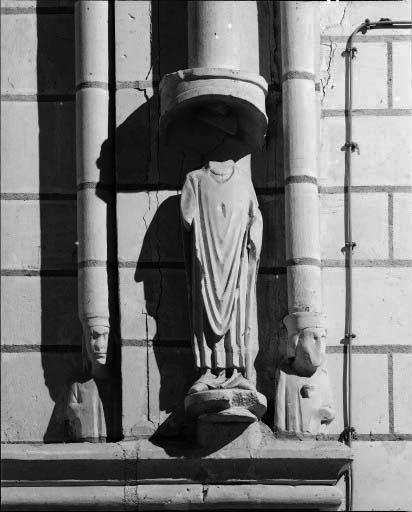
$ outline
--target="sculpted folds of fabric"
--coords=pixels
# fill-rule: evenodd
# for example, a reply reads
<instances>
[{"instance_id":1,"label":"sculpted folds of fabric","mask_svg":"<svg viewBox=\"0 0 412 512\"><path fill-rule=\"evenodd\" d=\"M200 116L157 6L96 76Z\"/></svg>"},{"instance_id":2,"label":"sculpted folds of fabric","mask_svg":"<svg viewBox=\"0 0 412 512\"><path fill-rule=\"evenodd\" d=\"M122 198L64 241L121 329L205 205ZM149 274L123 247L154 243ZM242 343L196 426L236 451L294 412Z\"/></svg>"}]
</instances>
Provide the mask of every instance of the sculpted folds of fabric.
<instances>
[{"instance_id":1,"label":"sculpted folds of fabric","mask_svg":"<svg viewBox=\"0 0 412 512\"><path fill-rule=\"evenodd\" d=\"M258 341L250 339L250 325L255 295L256 277L262 237L262 220L254 190L249 176L231 161L224 163L211 164L188 174L182 191L181 206L185 245L187 271L193 335L193 344L197 367L202 368L234 368L247 371L250 353L250 344Z\"/></svg>"}]
</instances>

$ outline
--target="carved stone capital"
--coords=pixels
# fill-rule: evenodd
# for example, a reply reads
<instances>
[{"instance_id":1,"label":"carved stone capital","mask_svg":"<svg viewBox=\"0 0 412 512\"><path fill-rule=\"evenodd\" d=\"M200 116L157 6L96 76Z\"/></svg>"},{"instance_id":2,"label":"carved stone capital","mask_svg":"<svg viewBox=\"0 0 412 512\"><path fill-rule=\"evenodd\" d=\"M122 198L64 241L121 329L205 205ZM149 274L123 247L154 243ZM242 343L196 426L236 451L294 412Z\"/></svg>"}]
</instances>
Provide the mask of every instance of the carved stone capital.
<instances>
[{"instance_id":1,"label":"carved stone capital","mask_svg":"<svg viewBox=\"0 0 412 512\"><path fill-rule=\"evenodd\" d=\"M205 139L201 136L202 142L198 141L200 133L204 132L205 123L211 127L214 134L222 132L232 137L236 137L242 134L242 140L248 149L245 154L260 147L263 141L267 126L267 118L265 108L265 100L267 93L267 84L264 78L255 73L233 69L200 67L182 70L164 76L160 84L161 106L161 114L160 125L161 133L167 132L175 137L180 134L180 139L173 139L174 143L182 144L200 150L200 145L204 149ZM172 124L176 125L174 129L170 129ZM196 141L192 140L195 135Z\"/></svg>"}]
</instances>

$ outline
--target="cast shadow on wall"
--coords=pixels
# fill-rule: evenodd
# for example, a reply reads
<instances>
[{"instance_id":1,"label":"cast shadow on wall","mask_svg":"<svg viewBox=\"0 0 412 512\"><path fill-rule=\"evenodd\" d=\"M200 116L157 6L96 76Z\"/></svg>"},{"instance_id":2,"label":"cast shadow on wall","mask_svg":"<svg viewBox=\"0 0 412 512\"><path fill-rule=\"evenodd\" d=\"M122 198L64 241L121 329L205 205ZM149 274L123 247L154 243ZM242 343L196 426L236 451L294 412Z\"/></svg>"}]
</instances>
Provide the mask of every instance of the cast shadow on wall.
<instances>
[{"instance_id":1,"label":"cast shadow on wall","mask_svg":"<svg viewBox=\"0 0 412 512\"><path fill-rule=\"evenodd\" d=\"M182 248L178 191L187 172L199 168L208 156L189 152L183 153L159 139L158 127L159 105L158 87L150 98L145 90L146 101L122 123L103 145L97 163L101 173L97 194L107 202L108 219L115 218L113 197L107 190L115 164L117 177L117 191L123 193L148 192L155 203L156 211L147 228L137 261L127 263L135 265L134 286L143 285L146 312L157 328L146 340L158 370L147 376L153 393L149 406L150 421L159 426L153 438L187 437L192 431L192 425L185 420L183 405L185 394L196 377L190 342L190 329ZM257 302L259 331L259 349L256 360L257 386L268 398L268 410L264 421L270 425L273 421L273 405L276 332L286 306L286 283L283 275L272 276L271 262L258 278ZM69 279L72 322L65 321L72 331L67 339L74 347L51 358L49 354L42 350L42 360L46 383L56 406L45 437L45 441L62 441L64 437L64 406L70 384L81 378L80 327L77 317L75 255ZM271 190L282 180L282 168L273 161L279 159L279 109L268 107L269 121L268 135L262 152L253 154L251 160L252 178L258 187L266 189L258 198L261 205L264 224L264 245L262 253L270 253L269 245L284 246L283 196L273 198ZM187 7L185 1L165 2L152 1L153 39L151 62L153 75L157 79L165 74L187 67ZM55 327L62 317L58 310L60 302L55 300L57 282L42 276L42 311L43 343L56 336ZM39 104L40 192L46 192L50 173L50 117ZM54 50L47 33L50 27L38 16L39 49L37 54L43 59ZM41 208L42 236L42 262L47 261L48 246L44 239L54 218L44 204ZM105 409L112 412L107 419L115 438L120 427L121 411L110 409L111 398L102 393L100 398L109 405ZM267 7L270 2L259 2L259 29L264 34L271 30L273 20L268 18ZM75 154L74 101L70 115L72 157L68 154L74 183ZM116 240L110 236L114 228L108 221L108 261L116 261ZM265 37L260 36L260 55L262 66L266 66L273 54L268 50ZM112 308L118 304L116 278L113 272L110 284L110 302ZM74 212L69 224L73 239L70 246L71 253L76 239L75 204L73 200ZM271 212L264 206L274 201L282 205L278 210L280 216L273 220ZM74 63L74 36L69 61ZM261 72L268 80L273 81L268 71ZM280 224L280 229L272 229L274 221ZM116 161L113 160L112 146L115 145ZM140 222L143 220L128 218L127 222ZM116 339L112 339L109 344L119 346ZM39 71L39 86L44 79ZM111 312L116 318L117 312L115 307ZM172 16L176 24L169 24Z\"/></svg>"},{"instance_id":2,"label":"cast shadow on wall","mask_svg":"<svg viewBox=\"0 0 412 512\"><path fill-rule=\"evenodd\" d=\"M67 406L71 396L71 388L74 383L81 383L90 379L90 373L84 365L82 350L82 329L78 318L77 295L77 263L76 242L77 238L76 169L75 83L75 42L74 11L72 7L50 7L50 0L39 0L37 4L37 88L39 95L37 104L39 132L38 136L41 251L40 285L41 291L41 358L45 384L55 405L43 438L44 442L57 442L72 441L72 432L67 417ZM112 328L109 343L113 351L114 379L107 383L96 382L104 413L108 440L119 440L121 433L120 389L118 349L116 268L110 267L108 273L109 305ZM105 186L113 173L113 157L109 158L106 146L101 171L101 182L96 189L96 194L107 204L107 227L108 239L107 260L112 263L116 257L115 228L115 194ZM113 126L114 119L112 110L108 125Z\"/></svg>"},{"instance_id":3,"label":"cast shadow on wall","mask_svg":"<svg viewBox=\"0 0 412 512\"><path fill-rule=\"evenodd\" d=\"M43 437L44 442L62 442L65 438L65 405L70 385L76 380L81 369L81 329L77 314L77 287L75 250L76 234L76 186L74 81L75 71L74 14L69 8L66 12L56 10L50 14L44 14L40 11L50 6L48 0L39 0L37 4L37 58L36 62L38 99L37 104L38 128L39 203L40 217L40 248L41 254L40 281L41 333L41 360L45 384L55 405Z\"/></svg>"},{"instance_id":4,"label":"cast shadow on wall","mask_svg":"<svg viewBox=\"0 0 412 512\"><path fill-rule=\"evenodd\" d=\"M126 218L127 222L148 223L143 241L137 248L139 258L135 264L134 282L143 287L144 309L147 313L150 325L155 325L153 333L149 328L147 340L148 352L153 354L158 370L149 369L148 381L154 394L149 401L149 420L159 426L152 439L184 437L191 435L193 426L184 417L184 398L196 375L190 341L190 322L188 309L180 221L180 197L178 193L188 172L201 167L208 159L208 155L192 151L180 151L163 137L159 139L159 94L156 86L153 91L145 91L146 101L115 129L117 188L123 194L140 192L144 201L148 200L150 212L142 218ZM286 313L286 287L284 269L279 270L280 275L273 275L273 257L258 280L258 299L259 349L256 360L257 386L268 398L268 411L264 420L271 426L273 421L274 402L275 345L279 321ZM282 168L278 164L282 150L279 144L279 108L268 108L269 118L268 136L262 151L251 155L252 179L258 176L258 185L264 189L262 203L281 205L275 211L281 215L273 221L272 210L262 209L265 226L263 253L274 253L266 246L284 247L283 195L273 196L274 184L281 182ZM187 15L186 2L152 2L152 19L159 21L153 24L152 69L153 75L159 77L187 66ZM215 160L232 158L236 160L244 156L242 147L234 149L233 144L231 150L212 155ZM259 23L265 26L266 33L272 29L273 19L261 5L259 11ZM268 68L268 61L274 55L265 46L266 38L260 36L261 59ZM222 142L219 135L209 134L218 144ZM169 24L171 16L176 22L176 26ZM280 226L272 230L274 221ZM279 259L284 260L283 248ZM134 262L127 262L128 268Z\"/></svg>"}]
</instances>

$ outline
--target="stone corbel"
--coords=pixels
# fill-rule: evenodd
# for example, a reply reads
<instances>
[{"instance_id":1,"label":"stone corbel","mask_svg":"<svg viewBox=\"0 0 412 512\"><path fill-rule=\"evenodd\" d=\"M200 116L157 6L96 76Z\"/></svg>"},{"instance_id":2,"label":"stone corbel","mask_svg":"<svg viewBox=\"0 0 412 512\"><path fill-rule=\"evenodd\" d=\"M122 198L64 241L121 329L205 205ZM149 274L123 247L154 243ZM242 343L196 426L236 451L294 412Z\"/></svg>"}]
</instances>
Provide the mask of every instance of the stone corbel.
<instances>
[{"instance_id":1,"label":"stone corbel","mask_svg":"<svg viewBox=\"0 0 412 512\"><path fill-rule=\"evenodd\" d=\"M311 377L325 361L326 343L326 337L325 320L324 315L318 313L308 312L296 312L286 316L284 322L288 334L286 343L280 347L280 353L281 357L279 365L284 372L304 377Z\"/></svg>"},{"instance_id":2,"label":"stone corbel","mask_svg":"<svg viewBox=\"0 0 412 512\"><path fill-rule=\"evenodd\" d=\"M95 317L83 322L83 329L84 341L87 355L92 367L92 375L95 377L104 377L106 373L106 368L108 348L108 342L110 327L109 322L107 317L99 318L100 317Z\"/></svg>"}]
</instances>

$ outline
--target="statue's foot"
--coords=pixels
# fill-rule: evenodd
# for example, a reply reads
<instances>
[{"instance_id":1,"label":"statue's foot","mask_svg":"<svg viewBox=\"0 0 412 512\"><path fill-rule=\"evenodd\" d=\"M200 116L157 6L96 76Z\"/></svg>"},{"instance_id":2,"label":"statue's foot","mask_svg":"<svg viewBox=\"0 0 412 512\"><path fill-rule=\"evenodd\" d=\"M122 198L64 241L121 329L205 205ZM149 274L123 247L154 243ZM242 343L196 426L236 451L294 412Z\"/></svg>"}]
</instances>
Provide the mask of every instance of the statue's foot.
<instances>
[{"instance_id":1,"label":"statue's foot","mask_svg":"<svg viewBox=\"0 0 412 512\"><path fill-rule=\"evenodd\" d=\"M222 389L234 389L232 388L256 391L256 387L237 370L234 370L232 376L225 381L221 386Z\"/></svg>"},{"instance_id":2,"label":"statue's foot","mask_svg":"<svg viewBox=\"0 0 412 512\"><path fill-rule=\"evenodd\" d=\"M224 372L219 373L217 376L212 373L210 369L209 369L199 377L191 387L188 392L188 396L189 395L210 389L216 389L221 387L222 382L224 382L225 378Z\"/></svg>"}]
</instances>

